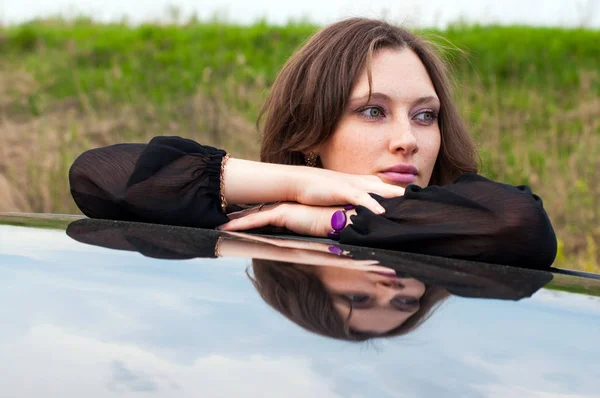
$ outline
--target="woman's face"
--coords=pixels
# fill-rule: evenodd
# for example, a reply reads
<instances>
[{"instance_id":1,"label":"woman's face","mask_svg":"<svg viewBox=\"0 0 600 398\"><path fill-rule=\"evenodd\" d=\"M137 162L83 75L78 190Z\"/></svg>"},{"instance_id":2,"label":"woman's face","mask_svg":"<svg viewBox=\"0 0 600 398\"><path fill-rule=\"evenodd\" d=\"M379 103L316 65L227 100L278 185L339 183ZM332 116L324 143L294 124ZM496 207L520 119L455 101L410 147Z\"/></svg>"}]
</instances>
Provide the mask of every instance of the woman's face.
<instances>
[{"instance_id":1,"label":"woman's face","mask_svg":"<svg viewBox=\"0 0 600 398\"><path fill-rule=\"evenodd\" d=\"M397 278L394 272L389 273L345 269L337 267L319 267L315 272L333 299L333 304L342 319L347 319L352 309L349 325L352 330L377 334L383 334L398 327L418 311L420 307L419 302L425 291L425 285L413 278Z\"/></svg>"},{"instance_id":2,"label":"woman's face","mask_svg":"<svg viewBox=\"0 0 600 398\"><path fill-rule=\"evenodd\" d=\"M324 168L352 174L376 175L385 182L405 187L409 184L415 184L423 187L428 186L440 147L440 133L437 116L440 109L440 103L430 78L424 66L418 57L412 50L404 49L399 50L383 49L375 53L372 62L372 95L368 103L369 86L367 72L363 71L351 94L349 104L334 134L316 149Z\"/></svg>"}]
</instances>

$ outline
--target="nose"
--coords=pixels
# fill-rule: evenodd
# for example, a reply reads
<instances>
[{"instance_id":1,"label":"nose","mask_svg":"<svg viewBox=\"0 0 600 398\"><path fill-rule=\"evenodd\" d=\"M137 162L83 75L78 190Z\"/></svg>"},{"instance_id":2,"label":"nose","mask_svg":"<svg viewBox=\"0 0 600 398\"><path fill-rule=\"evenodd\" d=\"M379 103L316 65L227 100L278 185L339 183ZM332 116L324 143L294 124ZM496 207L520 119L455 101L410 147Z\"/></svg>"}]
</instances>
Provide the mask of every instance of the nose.
<instances>
[{"instance_id":1,"label":"nose","mask_svg":"<svg viewBox=\"0 0 600 398\"><path fill-rule=\"evenodd\" d=\"M400 120L396 120L390 127L389 149L393 154L402 153L406 155L414 155L418 150L418 145L417 138L413 130L411 122L408 117L405 117Z\"/></svg>"},{"instance_id":2,"label":"nose","mask_svg":"<svg viewBox=\"0 0 600 398\"><path fill-rule=\"evenodd\" d=\"M388 303L398 295L417 298L418 300L424 293L425 289L425 285L420 282L410 278L387 278L376 283L378 284L377 300L383 303Z\"/></svg>"},{"instance_id":3,"label":"nose","mask_svg":"<svg viewBox=\"0 0 600 398\"><path fill-rule=\"evenodd\" d=\"M377 291L377 300L379 304L385 306L392 302L392 301L396 296L400 295L404 296L410 294L405 291L405 285L401 283L399 279L391 279L379 283Z\"/></svg>"}]
</instances>

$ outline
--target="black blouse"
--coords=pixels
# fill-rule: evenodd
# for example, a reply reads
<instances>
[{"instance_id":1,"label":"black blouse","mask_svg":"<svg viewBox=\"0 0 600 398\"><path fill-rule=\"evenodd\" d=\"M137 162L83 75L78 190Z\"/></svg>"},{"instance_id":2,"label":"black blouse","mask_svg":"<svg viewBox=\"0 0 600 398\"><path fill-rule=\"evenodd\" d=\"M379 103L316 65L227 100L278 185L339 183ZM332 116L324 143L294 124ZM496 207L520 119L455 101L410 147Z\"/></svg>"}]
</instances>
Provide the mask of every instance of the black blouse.
<instances>
[{"instance_id":1,"label":"black blouse","mask_svg":"<svg viewBox=\"0 0 600 398\"><path fill-rule=\"evenodd\" d=\"M492 181L476 174L465 173L450 185L421 187L409 184L403 196L387 199L373 195L387 211L382 215L377 215L359 205L351 224L341 232L340 243L419 253L446 257L540 269L550 267L556 255L557 243L553 228L543 207L542 200L525 186L516 187ZM71 167L69 175L72 196L83 213L89 217L210 228L226 223L229 219L220 206L220 167L225 151L177 137L156 137L147 144L121 144L90 150L78 157Z\"/></svg>"}]
</instances>

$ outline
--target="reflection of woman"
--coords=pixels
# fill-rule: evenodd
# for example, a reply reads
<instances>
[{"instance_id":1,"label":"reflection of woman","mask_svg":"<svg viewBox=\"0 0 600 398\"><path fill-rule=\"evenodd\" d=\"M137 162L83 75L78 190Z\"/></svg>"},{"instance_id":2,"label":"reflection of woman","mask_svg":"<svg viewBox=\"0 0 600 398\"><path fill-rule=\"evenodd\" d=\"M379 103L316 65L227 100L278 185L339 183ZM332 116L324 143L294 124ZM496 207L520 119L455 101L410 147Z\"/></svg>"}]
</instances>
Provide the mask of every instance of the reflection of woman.
<instances>
[{"instance_id":1,"label":"reflection of woman","mask_svg":"<svg viewBox=\"0 0 600 398\"><path fill-rule=\"evenodd\" d=\"M451 294L469 297L484 297L516 300L530 295L550 280L552 276L546 272L513 269L504 267L424 256L390 252L353 250L353 258L339 248L321 243L243 235L238 237L220 236L211 231L182 228L167 229L161 226L110 222L89 219L73 222L67 229L67 235L81 242L123 250L134 250L151 257L178 259L219 256L253 258L251 279L259 294L270 306L295 323L311 332L330 337L353 341L363 341L370 338L403 335L420 326L429 316L437 305ZM378 265L382 259L385 266Z\"/></svg>"},{"instance_id":2,"label":"reflection of woman","mask_svg":"<svg viewBox=\"0 0 600 398\"><path fill-rule=\"evenodd\" d=\"M343 340L363 341L373 337L383 337L403 335L415 329L426 319L437 303L448 296L448 292L440 286L428 286L413 278L399 278L394 274L360 269L354 270L345 268L294 264L287 265L280 262L265 260L253 260L253 282L261 297L273 308L300 326L314 333Z\"/></svg>"},{"instance_id":3,"label":"reflection of woman","mask_svg":"<svg viewBox=\"0 0 600 398\"><path fill-rule=\"evenodd\" d=\"M488 180L476 174L476 152L455 106L443 63L424 40L405 30L380 21L351 18L322 29L288 60L274 83L262 113L265 117L260 163L227 157L224 151L176 137L157 137L148 144L124 144L88 151L76 160L70 171L71 192L80 209L90 217L130 220L230 230L246 230L268 226L283 227L299 234L326 237L329 233L344 243L450 257L539 268L550 267L556 253L556 238L540 199L524 187L513 187ZM278 204L232 213L238 204L280 202Z\"/></svg>"}]
</instances>

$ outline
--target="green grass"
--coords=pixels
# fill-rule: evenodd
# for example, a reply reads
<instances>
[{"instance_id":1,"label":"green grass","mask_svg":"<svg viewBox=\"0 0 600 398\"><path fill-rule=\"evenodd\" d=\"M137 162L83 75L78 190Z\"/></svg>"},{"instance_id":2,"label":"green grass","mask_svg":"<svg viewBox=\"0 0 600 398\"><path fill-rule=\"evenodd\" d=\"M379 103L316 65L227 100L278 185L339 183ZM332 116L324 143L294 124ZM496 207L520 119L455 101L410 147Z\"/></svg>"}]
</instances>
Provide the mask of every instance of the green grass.
<instances>
[{"instance_id":1,"label":"green grass","mask_svg":"<svg viewBox=\"0 0 600 398\"><path fill-rule=\"evenodd\" d=\"M177 134L222 147L238 156L257 158L259 136L253 125L263 99L283 62L319 27L304 22L272 27L261 21L249 27L216 22L192 23L182 26L97 24L85 19L62 21L57 19L29 23L0 30L0 137L0 173L4 173L15 190L22 192L29 207L20 210L69 213L77 211L69 195L66 173L75 156L90 147L125 141L146 141L155 134ZM443 31L427 30L419 32L439 45L457 80L456 100L480 148L482 157L482 172L489 177L514 184L528 184L542 197L560 238L559 266L599 272L600 214L600 177L596 177L600 159L600 30L521 27L490 27L455 25Z\"/></svg>"},{"instance_id":2,"label":"green grass","mask_svg":"<svg viewBox=\"0 0 600 398\"><path fill-rule=\"evenodd\" d=\"M69 224L80 217L53 215L45 215L41 214L34 217L16 213L14 214L4 214L0 213L0 225L18 226L23 227L50 229L60 229L64 230Z\"/></svg>"},{"instance_id":3,"label":"green grass","mask_svg":"<svg viewBox=\"0 0 600 398\"><path fill-rule=\"evenodd\" d=\"M591 279L577 278L561 275L555 275L554 279L544 287L546 289L562 291L566 292L600 297L600 281Z\"/></svg>"},{"instance_id":4,"label":"green grass","mask_svg":"<svg viewBox=\"0 0 600 398\"><path fill-rule=\"evenodd\" d=\"M177 26L144 25L133 28L123 25L98 25L83 19L70 23L49 21L26 24L4 30L0 54L18 61L44 85L43 90L30 95L27 102L30 112L34 115L41 113L43 100L71 98L82 93L103 92L112 101L129 103L133 100L151 101L160 105L196 92L199 86L206 87L211 80L220 83L226 79L234 79L236 86L269 86L286 58L319 27L303 23L276 28L260 23L249 27L212 23ZM487 89L497 85L504 88L533 88L566 105L574 106L577 98L564 98L562 94L582 85L582 70L597 71L600 57L600 31L576 29L505 27L456 26L444 31L427 30L421 33L444 46L446 57L463 82L475 82ZM510 107L523 108L529 105L528 97L511 95ZM590 91L597 96L600 92L599 79L594 79ZM468 56L464 56L453 48L462 49ZM259 104L250 104L253 112Z\"/></svg>"}]
</instances>

